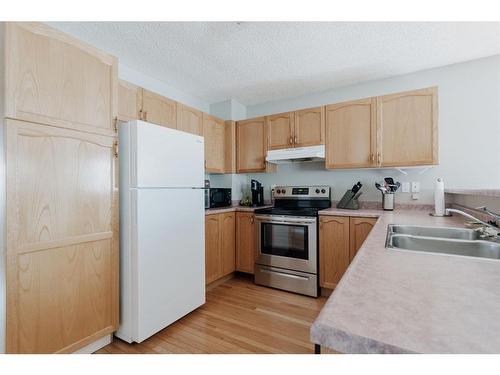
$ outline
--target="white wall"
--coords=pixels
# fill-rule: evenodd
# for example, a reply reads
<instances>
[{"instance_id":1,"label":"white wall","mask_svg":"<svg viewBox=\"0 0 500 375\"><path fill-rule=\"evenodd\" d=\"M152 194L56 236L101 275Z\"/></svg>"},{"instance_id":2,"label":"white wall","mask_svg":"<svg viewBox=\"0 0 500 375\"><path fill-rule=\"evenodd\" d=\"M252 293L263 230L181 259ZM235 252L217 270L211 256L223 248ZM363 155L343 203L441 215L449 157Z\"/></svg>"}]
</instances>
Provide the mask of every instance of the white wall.
<instances>
[{"instance_id":1,"label":"white wall","mask_svg":"<svg viewBox=\"0 0 500 375\"><path fill-rule=\"evenodd\" d=\"M209 113L210 105L206 102L192 95L190 95L161 81L135 70L119 62L118 74L119 78L151 91L167 97L174 100L198 109L207 113Z\"/></svg>"},{"instance_id":2,"label":"white wall","mask_svg":"<svg viewBox=\"0 0 500 375\"><path fill-rule=\"evenodd\" d=\"M247 107L248 118L302 108L433 86L439 86L439 153L440 165L420 174L421 170L411 171L407 177L394 170L348 170L326 171L318 163L278 166L278 172L274 174L252 174L247 178L255 178L264 183L268 194L270 184L326 184L334 187L334 199L339 199L346 190L359 180L364 184L363 200L380 200L379 192L374 188L374 182L390 175L400 181L419 181L421 185L420 199L413 203L433 203L433 185L435 178L439 176L444 178L446 187L463 188L500 188L500 55L491 57L428 70L382 80L368 82L296 98L265 103ZM400 202L412 202L410 194L400 193L396 199Z\"/></svg>"},{"instance_id":3,"label":"white wall","mask_svg":"<svg viewBox=\"0 0 500 375\"><path fill-rule=\"evenodd\" d=\"M235 120L235 121L244 119L247 117L246 110L246 106L245 106L237 101L232 99L226 101L210 104L210 114L211 114L225 120Z\"/></svg>"}]
</instances>

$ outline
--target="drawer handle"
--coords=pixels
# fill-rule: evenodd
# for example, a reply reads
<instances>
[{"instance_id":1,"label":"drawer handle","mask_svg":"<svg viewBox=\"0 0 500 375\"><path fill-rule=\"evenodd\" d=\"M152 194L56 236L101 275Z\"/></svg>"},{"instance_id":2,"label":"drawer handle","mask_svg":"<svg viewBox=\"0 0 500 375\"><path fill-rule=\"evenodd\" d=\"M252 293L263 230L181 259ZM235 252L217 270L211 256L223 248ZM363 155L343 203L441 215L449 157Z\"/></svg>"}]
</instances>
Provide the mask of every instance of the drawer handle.
<instances>
[{"instance_id":1,"label":"drawer handle","mask_svg":"<svg viewBox=\"0 0 500 375\"><path fill-rule=\"evenodd\" d=\"M261 272L271 274L275 274L282 275L282 276L294 279L306 280L310 279L308 277L297 275L290 274L282 272L269 270L267 269L261 269Z\"/></svg>"}]
</instances>

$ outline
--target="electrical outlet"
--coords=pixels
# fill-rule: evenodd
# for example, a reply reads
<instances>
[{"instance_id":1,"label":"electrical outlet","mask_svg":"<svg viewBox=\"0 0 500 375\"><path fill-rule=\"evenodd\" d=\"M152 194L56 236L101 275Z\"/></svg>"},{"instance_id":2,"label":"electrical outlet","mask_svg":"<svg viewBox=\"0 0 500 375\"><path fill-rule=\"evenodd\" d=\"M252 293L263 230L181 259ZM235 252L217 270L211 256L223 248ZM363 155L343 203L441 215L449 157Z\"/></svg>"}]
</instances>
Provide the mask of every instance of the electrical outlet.
<instances>
[{"instance_id":1,"label":"electrical outlet","mask_svg":"<svg viewBox=\"0 0 500 375\"><path fill-rule=\"evenodd\" d=\"M414 193L418 193L420 190L420 183L418 182L412 182L411 185L411 192Z\"/></svg>"},{"instance_id":2,"label":"electrical outlet","mask_svg":"<svg viewBox=\"0 0 500 375\"><path fill-rule=\"evenodd\" d=\"M419 198L419 194L415 193L412 193L412 200L418 200Z\"/></svg>"},{"instance_id":3,"label":"electrical outlet","mask_svg":"<svg viewBox=\"0 0 500 375\"><path fill-rule=\"evenodd\" d=\"M407 193L411 192L410 191L410 183L408 182L403 182L402 185L402 192Z\"/></svg>"}]
</instances>

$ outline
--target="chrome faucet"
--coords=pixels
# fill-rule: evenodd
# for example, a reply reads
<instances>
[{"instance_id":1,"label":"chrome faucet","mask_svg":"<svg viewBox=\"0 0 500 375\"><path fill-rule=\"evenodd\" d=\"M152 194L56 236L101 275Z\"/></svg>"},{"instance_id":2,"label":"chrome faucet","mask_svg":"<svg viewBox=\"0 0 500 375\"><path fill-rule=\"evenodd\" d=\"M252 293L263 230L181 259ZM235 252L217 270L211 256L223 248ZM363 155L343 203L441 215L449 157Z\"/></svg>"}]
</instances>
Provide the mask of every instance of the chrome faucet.
<instances>
[{"instance_id":1,"label":"chrome faucet","mask_svg":"<svg viewBox=\"0 0 500 375\"><path fill-rule=\"evenodd\" d=\"M483 221L463 211L456 209L451 208L447 208L445 211L446 216L447 215L451 215L452 212L459 214L465 217L480 223L481 224L485 227L487 227L482 231L484 235L488 235L490 233L495 232L497 236L500 235L500 228L496 225L491 224ZM486 228L488 228L493 229L493 231L489 230L488 232Z\"/></svg>"},{"instance_id":2,"label":"chrome faucet","mask_svg":"<svg viewBox=\"0 0 500 375\"><path fill-rule=\"evenodd\" d=\"M492 223L494 223L494 225L499 226L500 220L500 214L488 210L486 206L481 206L476 208L478 210L484 211L487 214L493 218Z\"/></svg>"}]
</instances>

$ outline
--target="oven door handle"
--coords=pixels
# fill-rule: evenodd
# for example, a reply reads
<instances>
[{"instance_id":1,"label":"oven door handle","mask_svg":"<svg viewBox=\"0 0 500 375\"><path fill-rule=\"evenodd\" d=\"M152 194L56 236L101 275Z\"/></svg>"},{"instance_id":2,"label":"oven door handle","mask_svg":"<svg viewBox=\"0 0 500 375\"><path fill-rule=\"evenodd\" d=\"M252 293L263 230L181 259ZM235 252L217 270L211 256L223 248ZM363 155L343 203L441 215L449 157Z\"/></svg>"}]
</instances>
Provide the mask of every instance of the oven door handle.
<instances>
[{"instance_id":1,"label":"oven door handle","mask_svg":"<svg viewBox=\"0 0 500 375\"><path fill-rule=\"evenodd\" d=\"M260 272L271 274L278 274L289 278L296 279L305 280L309 280L309 278L304 276L290 274L282 272L271 270L266 269L261 267Z\"/></svg>"},{"instance_id":2,"label":"oven door handle","mask_svg":"<svg viewBox=\"0 0 500 375\"><path fill-rule=\"evenodd\" d=\"M316 218L306 219L298 219L291 218L282 220L278 220L264 216L255 216L255 219L261 222L265 223L292 224L315 224L316 222Z\"/></svg>"}]
</instances>

